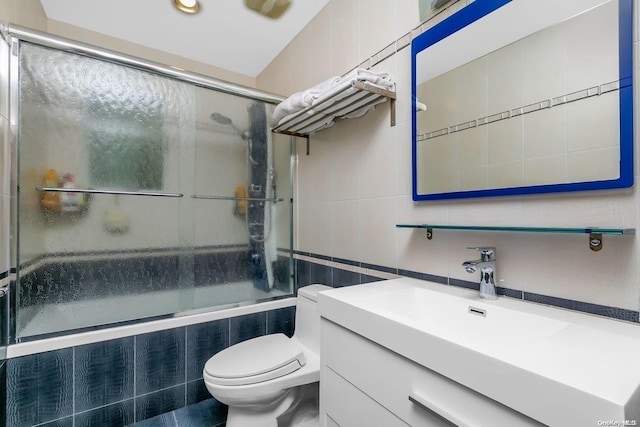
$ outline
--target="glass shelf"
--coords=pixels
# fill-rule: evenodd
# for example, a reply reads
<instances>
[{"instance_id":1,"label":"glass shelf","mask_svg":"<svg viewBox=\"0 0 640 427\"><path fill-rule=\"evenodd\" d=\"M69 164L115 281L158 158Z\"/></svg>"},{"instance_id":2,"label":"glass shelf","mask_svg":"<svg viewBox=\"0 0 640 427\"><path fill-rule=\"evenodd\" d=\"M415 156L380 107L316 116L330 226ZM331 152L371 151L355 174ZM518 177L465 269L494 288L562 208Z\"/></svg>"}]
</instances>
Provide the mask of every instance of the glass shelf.
<instances>
[{"instance_id":1,"label":"glass shelf","mask_svg":"<svg viewBox=\"0 0 640 427\"><path fill-rule=\"evenodd\" d=\"M602 248L602 235L635 235L635 228L620 228L578 227L574 228L568 227L534 227L512 226L471 226L449 225L421 224L397 224L397 228L423 229L427 230L427 238L432 240L433 234L433 230L439 229L446 230L471 231L510 232L550 233L561 234L589 234L589 247L596 252Z\"/></svg>"}]
</instances>

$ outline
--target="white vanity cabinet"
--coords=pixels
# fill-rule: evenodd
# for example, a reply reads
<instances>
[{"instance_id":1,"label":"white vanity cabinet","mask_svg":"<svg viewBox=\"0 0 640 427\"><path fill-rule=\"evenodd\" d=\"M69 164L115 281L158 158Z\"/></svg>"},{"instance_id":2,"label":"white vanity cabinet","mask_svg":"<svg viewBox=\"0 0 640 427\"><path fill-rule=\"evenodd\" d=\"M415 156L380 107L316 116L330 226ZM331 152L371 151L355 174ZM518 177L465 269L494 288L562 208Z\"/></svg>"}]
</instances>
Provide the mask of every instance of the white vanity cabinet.
<instances>
[{"instance_id":1,"label":"white vanity cabinet","mask_svg":"<svg viewBox=\"0 0 640 427\"><path fill-rule=\"evenodd\" d=\"M322 319L321 394L321 425L327 427L339 426L343 427L432 426L436 427L467 426L471 427L492 426L539 426L543 425L499 403L453 381L351 331L328 320Z\"/></svg>"},{"instance_id":2,"label":"white vanity cabinet","mask_svg":"<svg viewBox=\"0 0 640 427\"><path fill-rule=\"evenodd\" d=\"M321 426L412 426L525 426L548 425L552 427L606 425L608 421L622 425L640 425L640 328L636 325L505 298L489 302L481 300L477 292L409 278L400 278L321 292L317 298L321 319Z\"/></svg>"}]
</instances>

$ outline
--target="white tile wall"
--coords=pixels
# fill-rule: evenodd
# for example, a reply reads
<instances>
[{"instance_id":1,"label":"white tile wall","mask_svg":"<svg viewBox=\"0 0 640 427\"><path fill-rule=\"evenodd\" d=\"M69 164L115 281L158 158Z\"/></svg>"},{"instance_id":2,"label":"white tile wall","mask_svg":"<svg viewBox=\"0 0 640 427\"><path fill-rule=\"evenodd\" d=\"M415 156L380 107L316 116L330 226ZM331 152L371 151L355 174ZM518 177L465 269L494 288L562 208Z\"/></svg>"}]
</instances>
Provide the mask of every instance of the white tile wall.
<instances>
[{"instance_id":1,"label":"white tile wall","mask_svg":"<svg viewBox=\"0 0 640 427\"><path fill-rule=\"evenodd\" d=\"M524 291L635 310L640 309L640 258L637 236L605 237L603 251L595 253L588 249L586 236L540 235L521 233L483 233L435 231L433 240L428 241L423 230L395 229L396 223L426 223L488 225L640 227L640 196L636 190L623 190L414 203L410 196L410 111L405 107L410 104L408 88L410 80L409 53L402 52L396 56L398 62L384 61L377 68L394 70L398 88L398 125L394 128L388 128L388 110L383 108L360 119L339 122L332 128L311 137L311 155L298 154L299 203L297 212L299 229L297 249L310 252L392 267L468 280L474 280L460 266L461 261L477 256L465 247L476 245L495 245L498 249L498 272L503 286ZM387 34L388 22L379 27L353 14L366 6L362 1L332 0L328 5L332 25L330 36L316 35L328 45L330 58L324 58L302 48L305 43L301 38L294 42L299 59L314 61L320 69L328 61L332 62L332 74L342 74L361 63L369 54L355 49L378 39L377 31ZM291 46L257 78L258 86L284 94L290 93L286 79L281 78L292 65ZM488 144L489 165L488 178L492 183L492 169L513 170L511 162L522 159L522 143L517 156L494 144ZM417 18L399 7L407 1L398 2L395 13L376 18L395 22L396 34L403 34L414 26ZM513 118L488 127L489 141L494 132L510 133L513 138L522 140L522 121L512 129L499 129L517 122ZM519 87L518 67L502 76L506 87ZM380 191L361 187L366 178L382 181ZM539 100L540 94L529 88L516 96ZM558 67L565 69L564 45L558 48ZM488 109L502 109L506 100L497 96ZM385 179L397 181L395 193L389 194ZM392 35L373 48L382 49L394 39ZM537 39L537 49L557 49ZM567 83L564 78L551 84L567 89ZM382 163L390 145L397 151ZM330 171L331 179L327 180L319 171ZM531 50L523 61L534 61ZM532 68L542 69L549 64L539 64ZM489 64L489 86L493 82ZM567 116L571 121L574 113L568 110ZM521 180L523 168L517 164ZM636 119L640 118L640 113L636 107ZM351 230L358 224L358 232Z\"/></svg>"}]
</instances>

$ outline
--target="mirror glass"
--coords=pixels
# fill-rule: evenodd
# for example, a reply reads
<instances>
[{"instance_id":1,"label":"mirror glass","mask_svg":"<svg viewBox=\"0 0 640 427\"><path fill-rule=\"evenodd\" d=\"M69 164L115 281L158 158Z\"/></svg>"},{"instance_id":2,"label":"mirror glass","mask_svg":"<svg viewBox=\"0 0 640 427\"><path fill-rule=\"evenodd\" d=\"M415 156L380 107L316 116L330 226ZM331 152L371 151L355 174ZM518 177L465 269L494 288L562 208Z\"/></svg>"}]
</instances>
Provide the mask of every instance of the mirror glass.
<instances>
[{"instance_id":1,"label":"mirror glass","mask_svg":"<svg viewBox=\"0 0 640 427\"><path fill-rule=\"evenodd\" d=\"M427 200L629 187L633 185L632 47L632 0L477 0L414 39L412 43L413 116L413 200Z\"/></svg>"}]
</instances>

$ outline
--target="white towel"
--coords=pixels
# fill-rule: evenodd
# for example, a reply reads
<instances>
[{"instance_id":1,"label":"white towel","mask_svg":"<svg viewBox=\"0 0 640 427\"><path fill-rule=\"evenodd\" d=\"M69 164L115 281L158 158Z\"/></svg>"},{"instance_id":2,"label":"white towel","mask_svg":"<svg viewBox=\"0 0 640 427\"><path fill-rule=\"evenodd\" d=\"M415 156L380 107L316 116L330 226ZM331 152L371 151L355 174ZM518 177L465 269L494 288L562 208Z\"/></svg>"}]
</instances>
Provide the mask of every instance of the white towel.
<instances>
[{"instance_id":1,"label":"white towel","mask_svg":"<svg viewBox=\"0 0 640 427\"><path fill-rule=\"evenodd\" d=\"M300 111L312 106L319 112L352 94L358 89L352 87L353 81L363 81L381 89L393 90L394 84L389 74L385 72L377 72L361 68L356 68L342 77L333 77L305 91L299 92L292 95L276 107L273 114L273 122L276 126L285 123L299 115ZM337 116L353 118L362 116L371 109L373 105L357 109L348 114L337 114ZM295 126L298 132L306 132L310 129L305 125L310 122L303 119ZM330 117L330 120L325 120L321 128L332 126L334 117ZM309 110L308 114L313 114L314 110ZM379 102L384 102L385 98L381 98ZM292 128L288 130L296 130Z\"/></svg>"},{"instance_id":2,"label":"white towel","mask_svg":"<svg viewBox=\"0 0 640 427\"><path fill-rule=\"evenodd\" d=\"M314 101L324 92L336 84L341 80L341 76L335 76L320 83L307 90L295 93L276 106L273 113L272 120L273 123L278 124L286 117L291 115L307 107L311 106Z\"/></svg>"},{"instance_id":3,"label":"white towel","mask_svg":"<svg viewBox=\"0 0 640 427\"><path fill-rule=\"evenodd\" d=\"M393 88L393 82L391 81L390 74L385 72L377 72L361 68L356 68L344 76L343 79L349 81L356 80L367 81L369 82L387 89Z\"/></svg>"}]
</instances>

